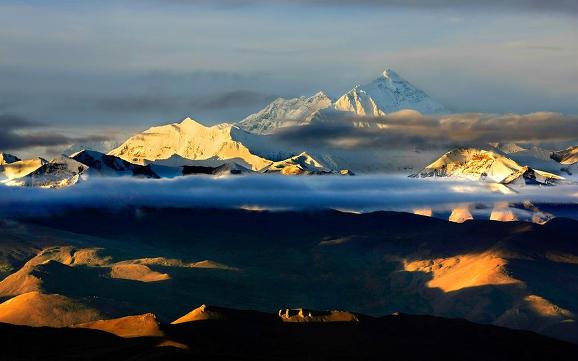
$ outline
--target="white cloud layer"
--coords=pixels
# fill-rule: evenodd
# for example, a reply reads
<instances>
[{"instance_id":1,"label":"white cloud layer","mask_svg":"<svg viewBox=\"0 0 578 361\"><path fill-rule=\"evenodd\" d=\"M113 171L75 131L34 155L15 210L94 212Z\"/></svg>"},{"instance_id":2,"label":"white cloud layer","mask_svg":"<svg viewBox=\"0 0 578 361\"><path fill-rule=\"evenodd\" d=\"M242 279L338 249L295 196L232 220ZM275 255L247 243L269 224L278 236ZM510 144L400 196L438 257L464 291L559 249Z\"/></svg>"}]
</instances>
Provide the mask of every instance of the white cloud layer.
<instances>
[{"instance_id":1,"label":"white cloud layer","mask_svg":"<svg viewBox=\"0 0 578 361\"><path fill-rule=\"evenodd\" d=\"M6 216L33 213L52 213L62 209L81 207L117 208L128 206L168 207L193 207L289 209L320 209L329 208L354 211L401 210L423 207L446 209L456 204L468 203L521 202L525 200L561 204L578 203L578 185L566 185L551 187L523 187L520 192L508 195L491 191L487 185L473 182L462 182L439 179L433 180L408 178L404 176L379 175L346 177L330 176L292 177L273 175L257 175L216 178L201 176L184 177L171 180L146 180L130 178L93 178L88 181L69 188L57 190L0 186L0 214Z\"/></svg>"}]
</instances>

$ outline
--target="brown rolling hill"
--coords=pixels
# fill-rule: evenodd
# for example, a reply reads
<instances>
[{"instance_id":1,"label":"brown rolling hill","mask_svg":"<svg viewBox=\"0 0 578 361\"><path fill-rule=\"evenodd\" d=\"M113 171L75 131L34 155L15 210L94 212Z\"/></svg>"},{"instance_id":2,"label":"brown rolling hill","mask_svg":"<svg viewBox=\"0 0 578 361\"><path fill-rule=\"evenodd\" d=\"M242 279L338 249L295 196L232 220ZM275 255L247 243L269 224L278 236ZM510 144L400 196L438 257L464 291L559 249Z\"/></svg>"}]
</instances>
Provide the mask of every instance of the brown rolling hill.
<instances>
[{"instance_id":1,"label":"brown rolling hill","mask_svg":"<svg viewBox=\"0 0 578 361\"><path fill-rule=\"evenodd\" d=\"M75 324L101 319L104 316L97 310L64 296L55 294L50 295L42 294L35 291L22 294L12 298L0 305L0 322L22 325L37 326L64 327Z\"/></svg>"},{"instance_id":2,"label":"brown rolling hill","mask_svg":"<svg viewBox=\"0 0 578 361\"><path fill-rule=\"evenodd\" d=\"M160 328L160 325L155 315L148 313L147 314L130 316L115 319L103 320L98 320L90 322L76 324L72 327L78 328L99 330L111 333L117 336L126 338L139 337L159 337L164 335Z\"/></svg>"},{"instance_id":3,"label":"brown rolling hill","mask_svg":"<svg viewBox=\"0 0 578 361\"><path fill-rule=\"evenodd\" d=\"M108 319L153 312L160 322L171 323L191 311L190 305L207 303L215 307L258 310L269 313L298 304L307 309L346 310L376 316L393 313L426 314L533 331L578 343L577 315L578 311L578 248L575 238L576 221L558 218L543 225L519 222L470 221L455 223L409 214L385 212L353 214L334 211L282 212L207 209L145 208L120 210L83 209L46 216L13 219L0 224L0 243L7 254L14 254L11 247L23 239L44 239L40 244L29 247L18 259L10 258L11 269L0 283L2 301L26 292L35 291L47 295L58 294L97 310ZM124 273L112 272L128 265L148 268ZM187 317L205 317L201 313Z\"/></svg>"}]
</instances>

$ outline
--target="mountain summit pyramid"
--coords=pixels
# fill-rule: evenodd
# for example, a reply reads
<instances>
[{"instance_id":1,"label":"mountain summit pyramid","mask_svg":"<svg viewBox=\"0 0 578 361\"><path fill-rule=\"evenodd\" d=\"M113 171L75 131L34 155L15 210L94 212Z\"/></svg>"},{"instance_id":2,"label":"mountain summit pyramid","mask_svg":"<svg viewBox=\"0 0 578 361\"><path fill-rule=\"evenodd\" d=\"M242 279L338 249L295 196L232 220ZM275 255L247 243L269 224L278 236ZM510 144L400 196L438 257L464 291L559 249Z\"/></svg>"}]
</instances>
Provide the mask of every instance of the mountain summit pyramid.
<instances>
[{"instance_id":1,"label":"mountain summit pyramid","mask_svg":"<svg viewBox=\"0 0 578 361\"><path fill-rule=\"evenodd\" d=\"M423 114L429 114L448 113L448 110L442 105L432 99L423 91L417 88L390 69L385 69L381 75L368 84L355 86L354 88L345 94L335 102L335 108L338 110L354 112L359 115L363 115L378 116L406 109L415 110Z\"/></svg>"}]
</instances>

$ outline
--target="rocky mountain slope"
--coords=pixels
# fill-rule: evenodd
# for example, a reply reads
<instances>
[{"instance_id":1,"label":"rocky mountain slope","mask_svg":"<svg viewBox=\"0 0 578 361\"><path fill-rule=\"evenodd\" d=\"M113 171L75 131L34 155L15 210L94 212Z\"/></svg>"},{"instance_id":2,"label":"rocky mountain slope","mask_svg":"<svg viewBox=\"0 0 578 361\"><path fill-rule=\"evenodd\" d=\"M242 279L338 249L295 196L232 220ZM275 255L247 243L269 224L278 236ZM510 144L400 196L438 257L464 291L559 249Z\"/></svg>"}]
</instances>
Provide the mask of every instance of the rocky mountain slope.
<instances>
[{"instance_id":1,"label":"rocky mountain slope","mask_svg":"<svg viewBox=\"0 0 578 361\"><path fill-rule=\"evenodd\" d=\"M578 163L578 146L573 146L561 151L554 152L551 154L551 158L563 165L572 165L576 163Z\"/></svg>"}]
</instances>

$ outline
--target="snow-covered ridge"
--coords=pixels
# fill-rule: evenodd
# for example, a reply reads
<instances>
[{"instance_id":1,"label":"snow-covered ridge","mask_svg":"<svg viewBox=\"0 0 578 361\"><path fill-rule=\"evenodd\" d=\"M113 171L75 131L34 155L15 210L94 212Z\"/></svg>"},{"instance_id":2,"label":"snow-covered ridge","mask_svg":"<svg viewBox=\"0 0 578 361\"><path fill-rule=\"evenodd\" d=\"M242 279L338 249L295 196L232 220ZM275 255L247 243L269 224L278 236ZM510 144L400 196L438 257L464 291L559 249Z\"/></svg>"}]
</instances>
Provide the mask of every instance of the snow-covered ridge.
<instances>
[{"instance_id":1,"label":"snow-covered ridge","mask_svg":"<svg viewBox=\"0 0 578 361\"><path fill-rule=\"evenodd\" d=\"M149 165L143 165L133 164L117 157L91 150L83 150L68 156L72 159L88 167L88 171L91 175L108 176L137 176L149 178L161 178Z\"/></svg>"},{"instance_id":2,"label":"snow-covered ridge","mask_svg":"<svg viewBox=\"0 0 578 361\"><path fill-rule=\"evenodd\" d=\"M247 117L238 123L239 127L247 131L258 134L270 134L281 128L308 124L315 113L320 110L328 108L332 105L332 101L324 92L319 92L310 97L302 97L290 99L279 98L260 111Z\"/></svg>"},{"instance_id":3,"label":"snow-covered ridge","mask_svg":"<svg viewBox=\"0 0 578 361\"><path fill-rule=\"evenodd\" d=\"M73 185L80 182L88 167L83 164L65 156L61 156L53 159L48 162L40 158L16 162L11 164L23 163L27 166L17 174L6 174L8 177L1 183L11 186L23 186L43 188L60 188Z\"/></svg>"},{"instance_id":4,"label":"snow-covered ridge","mask_svg":"<svg viewBox=\"0 0 578 361\"><path fill-rule=\"evenodd\" d=\"M511 154L521 152L523 152L529 150L515 143L489 143L489 145L507 154Z\"/></svg>"},{"instance_id":5,"label":"snow-covered ridge","mask_svg":"<svg viewBox=\"0 0 578 361\"><path fill-rule=\"evenodd\" d=\"M369 93L368 93L362 88L357 86L338 99L333 106L335 110L346 112L350 112L362 116L380 116L385 115L384 111L380 109L376 102Z\"/></svg>"},{"instance_id":6,"label":"snow-covered ridge","mask_svg":"<svg viewBox=\"0 0 578 361\"><path fill-rule=\"evenodd\" d=\"M303 152L300 154L289 158L282 161L274 162L262 171L266 173L274 173L278 172L282 174L289 175L312 174L330 174L332 170L314 158L310 154Z\"/></svg>"}]
</instances>

